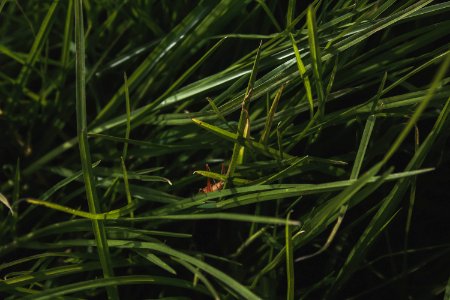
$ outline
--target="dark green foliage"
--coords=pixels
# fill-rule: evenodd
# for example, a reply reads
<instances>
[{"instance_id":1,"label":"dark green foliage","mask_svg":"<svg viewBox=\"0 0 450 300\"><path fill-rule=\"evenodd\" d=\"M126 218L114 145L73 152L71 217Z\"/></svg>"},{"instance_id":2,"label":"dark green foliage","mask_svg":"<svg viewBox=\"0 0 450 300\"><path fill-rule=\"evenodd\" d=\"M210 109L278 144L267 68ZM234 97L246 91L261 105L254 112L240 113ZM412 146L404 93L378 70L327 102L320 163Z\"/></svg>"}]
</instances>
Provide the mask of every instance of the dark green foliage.
<instances>
[{"instance_id":1,"label":"dark green foliage","mask_svg":"<svg viewBox=\"0 0 450 300\"><path fill-rule=\"evenodd\" d=\"M449 278L448 203L450 83L450 26L448 1L380 1L360 0L270 1L216 0L194 1L108 0L20 1L0 0L0 127L3 136L0 151L0 299L108 298L113 299L262 299L406 299L441 298L450 291Z\"/></svg>"}]
</instances>

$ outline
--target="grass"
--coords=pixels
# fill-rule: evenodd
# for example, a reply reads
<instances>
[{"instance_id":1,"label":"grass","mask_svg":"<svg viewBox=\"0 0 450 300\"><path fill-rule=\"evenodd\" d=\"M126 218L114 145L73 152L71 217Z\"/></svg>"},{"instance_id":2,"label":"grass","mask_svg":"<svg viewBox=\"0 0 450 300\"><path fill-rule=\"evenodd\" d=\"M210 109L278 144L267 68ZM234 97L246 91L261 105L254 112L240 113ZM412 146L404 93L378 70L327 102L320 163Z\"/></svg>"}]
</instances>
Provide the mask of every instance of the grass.
<instances>
[{"instance_id":1,"label":"grass","mask_svg":"<svg viewBox=\"0 0 450 300\"><path fill-rule=\"evenodd\" d=\"M285 299L448 298L450 289L448 268L450 244L443 228L448 227L448 188L450 88L449 1L411 1L240 1L236 0L176 1L11 1L0 1L0 127L2 131L0 190L0 298L5 299L129 299ZM208 177L224 189L202 194ZM212 171L203 169L207 162Z\"/></svg>"}]
</instances>

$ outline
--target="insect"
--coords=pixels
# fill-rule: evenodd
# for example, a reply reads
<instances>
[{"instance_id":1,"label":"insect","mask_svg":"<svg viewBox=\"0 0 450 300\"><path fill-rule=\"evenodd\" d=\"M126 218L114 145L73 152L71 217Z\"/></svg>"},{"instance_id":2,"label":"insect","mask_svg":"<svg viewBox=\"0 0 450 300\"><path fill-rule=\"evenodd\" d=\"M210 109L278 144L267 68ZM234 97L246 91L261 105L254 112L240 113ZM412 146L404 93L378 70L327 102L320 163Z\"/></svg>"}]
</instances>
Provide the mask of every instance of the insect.
<instances>
[{"instance_id":1,"label":"insect","mask_svg":"<svg viewBox=\"0 0 450 300\"><path fill-rule=\"evenodd\" d=\"M207 183L206 187L199 189L199 192L203 193L207 193L217 191L222 189L224 185L224 182L222 181L215 182L215 180L213 184L211 184L210 178L207 178ZM222 164L222 168L221 173L222 175L226 173L225 172L224 164ZM205 165L207 171L210 171L209 165L207 163L206 166Z\"/></svg>"}]
</instances>

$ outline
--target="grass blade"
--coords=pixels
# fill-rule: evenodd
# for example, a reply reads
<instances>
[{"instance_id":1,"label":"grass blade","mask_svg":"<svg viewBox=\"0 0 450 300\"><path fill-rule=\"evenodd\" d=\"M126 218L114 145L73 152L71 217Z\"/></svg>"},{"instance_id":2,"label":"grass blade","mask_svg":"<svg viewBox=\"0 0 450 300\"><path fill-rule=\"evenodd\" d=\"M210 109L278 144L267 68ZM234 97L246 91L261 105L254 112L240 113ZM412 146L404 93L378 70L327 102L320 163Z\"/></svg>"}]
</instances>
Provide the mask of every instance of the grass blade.
<instances>
[{"instance_id":1,"label":"grass blade","mask_svg":"<svg viewBox=\"0 0 450 300\"><path fill-rule=\"evenodd\" d=\"M86 105L85 82L85 51L83 15L83 11L82 0L76 0L74 5L75 13L75 29L76 51L76 97L77 119L77 132L83 175L85 183L86 193L90 212L94 214L98 213L100 209L99 202L97 196L94 179L87 135ZM104 224L98 220L93 220L92 222L99 258L102 266L103 276L107 279L114 276ZM113 286L107 286L108 298L114 300L119 298L117 287Z\"/></svg>"}]
</instances>

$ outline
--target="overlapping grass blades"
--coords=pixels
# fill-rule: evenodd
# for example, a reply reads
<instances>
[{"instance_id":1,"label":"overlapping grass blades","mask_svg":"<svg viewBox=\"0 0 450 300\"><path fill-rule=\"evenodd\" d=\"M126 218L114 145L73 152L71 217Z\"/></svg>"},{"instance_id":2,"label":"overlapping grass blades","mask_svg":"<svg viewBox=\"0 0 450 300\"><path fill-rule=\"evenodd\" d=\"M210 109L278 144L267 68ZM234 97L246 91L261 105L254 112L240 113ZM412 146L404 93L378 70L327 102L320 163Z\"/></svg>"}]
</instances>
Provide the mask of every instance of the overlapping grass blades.
<instances>
[{"instance_id":1,"label":"overlapping grass blades","mask_svg":"<svg viewBox=\"0 0 450 300\"><path fill-rule=\"evenodd\" d=\"M305 299L375 297L392 294L413 298L420 294L408 282L423 282L426 288L442 297L449 278L441 269L450 246L431 226L444 215L446 201L439 202L439 195L447 196L442 178L450 158L447 150L450 79L447 74L450 2L416 1L263 1L207 0L198 2L104 1L100 4L79 0L41 2L33 0L23 2L1 1L0 87L0 127L4 135L0 153L2 168L0 174L0 258L0 297L4 299L107 298L211 297L215 299ZM411 197L420 209L419 215L403 207L411 182L415 182ZM213 193L199 193L207 177L219 184ZM409 243L399 238L408 227ZM228 167L227 174L218 173L221 163ZM424 269L437 275L433 278L417 271ZM420 142L412 133L413 129L426 139ZM213 171L202 170L207 162ZM386 234L387 248L380 235Z\"/></svg>"}]
</instances>

